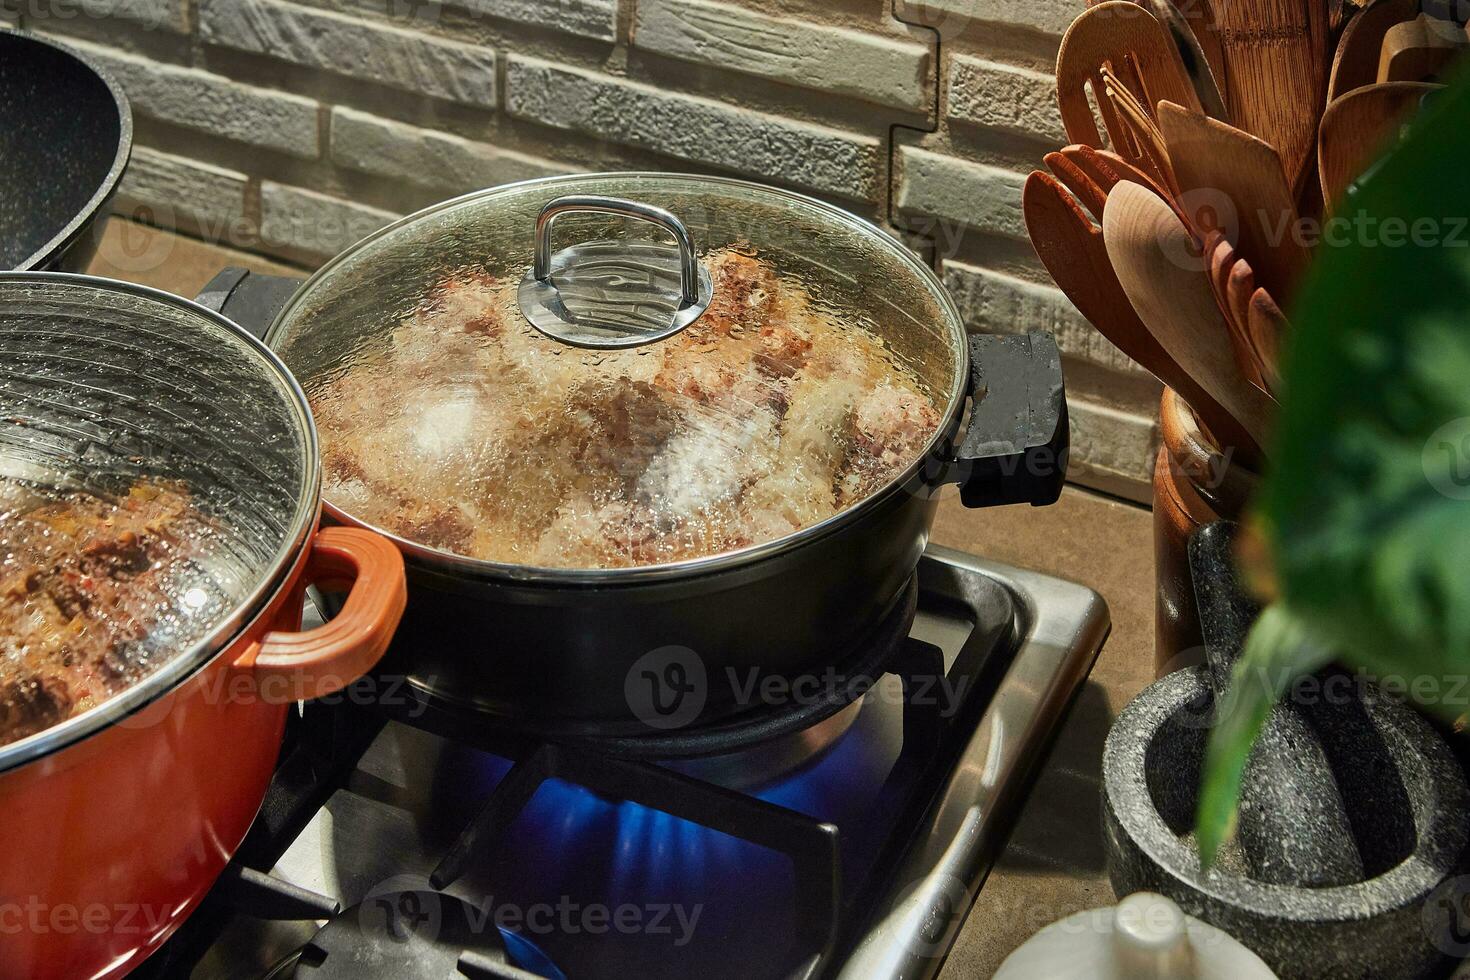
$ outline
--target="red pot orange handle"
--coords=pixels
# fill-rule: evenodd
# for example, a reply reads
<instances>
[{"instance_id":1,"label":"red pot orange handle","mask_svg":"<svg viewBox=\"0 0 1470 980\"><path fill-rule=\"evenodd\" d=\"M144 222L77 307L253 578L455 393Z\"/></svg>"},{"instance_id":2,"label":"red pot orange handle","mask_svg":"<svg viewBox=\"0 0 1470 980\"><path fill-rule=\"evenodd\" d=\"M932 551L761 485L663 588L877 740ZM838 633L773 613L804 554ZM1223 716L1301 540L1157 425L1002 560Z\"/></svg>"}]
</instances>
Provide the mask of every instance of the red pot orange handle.
<instances>
[{"instance_id":1,"label":"red pot orange handle","mask_svg":"<svg viewBox=\"0 0 1470 980\"><path fill-rule=\"evenodd\" d=\"M274 704L321 697L343 689L371 669L383 655L402 616L407 597L403 557L395 545L382 536L361 528L331 527L320 530L313 539L305 573L305 583L332 589L351 588L338 615L317 628L299 632L273 631L266 634L234 663L255 674L261 698Z\"/></svg>"}]
</instances>

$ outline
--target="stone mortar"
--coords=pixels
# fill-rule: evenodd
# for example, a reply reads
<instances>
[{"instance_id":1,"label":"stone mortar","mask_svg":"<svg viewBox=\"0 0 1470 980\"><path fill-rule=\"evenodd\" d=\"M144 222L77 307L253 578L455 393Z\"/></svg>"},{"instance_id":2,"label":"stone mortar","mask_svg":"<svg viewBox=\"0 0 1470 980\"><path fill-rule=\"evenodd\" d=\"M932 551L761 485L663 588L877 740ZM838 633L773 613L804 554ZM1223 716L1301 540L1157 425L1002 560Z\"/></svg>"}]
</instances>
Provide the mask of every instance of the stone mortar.
<instances>
[{"instance_id":1,"label":"stone mortar","mask_svg":"<svg viewBox=\"0 0 1470 980\"><path fill-rule=\"evenodd\" d=\"M1370 690L1361 699L1373 730L1347 736L1373 742L1364 754L1382 756L1386 777L1400 779L1415 830L1406 855L1378 855L1379 874L1356 884L1322 888L1305 888L1256 882L1219 866L1202 875L1191 835L1204 748L1210 729L1212 694L1204 668L1189 668L1167 676L1144 691L1121 712L1106 741L1103 764L1105 844L1111 881L1118 896L1149 889L1170 897L1188 913L1230 933L1262 957L1282 977L1420 978L1444 975L1451 964L1445 952L1454 949L1456 901L1441 901L1455 885L1445 882L1459 871L1470 834L1470 794L1462 771L1437 733L1418 715ZM1386 846L1360 840L1362 847Z\"/></svg>"}]
</instances>

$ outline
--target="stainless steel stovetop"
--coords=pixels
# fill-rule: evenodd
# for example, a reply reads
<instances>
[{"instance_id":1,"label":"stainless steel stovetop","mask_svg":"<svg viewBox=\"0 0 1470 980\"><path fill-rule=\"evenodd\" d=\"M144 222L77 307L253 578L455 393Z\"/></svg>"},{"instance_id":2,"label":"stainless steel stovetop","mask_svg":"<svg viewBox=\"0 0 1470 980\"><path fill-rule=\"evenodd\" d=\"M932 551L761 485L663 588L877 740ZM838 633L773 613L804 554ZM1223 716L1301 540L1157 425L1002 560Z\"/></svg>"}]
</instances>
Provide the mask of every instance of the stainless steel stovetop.
<instances>
[{"instance_id":1,"label":"stainless steel stovetop","mask_svg":"<svg viewBox=\"0 0 1470 980\"><path fill-rule=\"evenodd\" d=\"M372 959L396 955L428 964L413 942L434 937L453 899L506 953L498 966L452 949L437 976L600 978L927 977L936 973L1011 826L1050 739L1109 631L1107 606L1089 589L935 547L919 567L919 611L909 643L943 658L944 670L909 689L888 673L853 707L777 751L771 745L713 760L661 765L623 762L580 749L530 745L501 754L425 731L403 714L385 723L371 704L307 706L276 781L294 791L272 795L247 844L204 907L139 975L224 980L264 977L371 976ZM410 893L410 936L373 909ZM337 772L310 742L332 738L354 746ZM376 946L341 945L341 931L377 929ZM311 801L296 819L270 802L277 797ZM340 908L333 932L309 946L318 929ZM437 869L444 899L424 896Z\"/></svg>"}]
</instances>

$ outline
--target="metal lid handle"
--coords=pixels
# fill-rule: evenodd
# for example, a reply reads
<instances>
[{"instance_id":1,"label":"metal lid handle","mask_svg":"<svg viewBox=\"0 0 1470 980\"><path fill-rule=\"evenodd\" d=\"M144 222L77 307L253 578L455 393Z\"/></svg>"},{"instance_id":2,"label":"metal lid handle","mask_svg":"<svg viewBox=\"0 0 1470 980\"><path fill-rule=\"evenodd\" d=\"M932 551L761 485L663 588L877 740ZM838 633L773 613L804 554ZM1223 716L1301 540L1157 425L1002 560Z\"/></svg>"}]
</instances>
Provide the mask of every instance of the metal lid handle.
<instances>
[{"instance_id":1,"label":"metal lid handle","mask_svg":"<svg viewBox=\"0 0 1470 980\"><path fill-rule=\"evenodd\" d=\"M558 216L571 212L591 212L623 216L646 221L661 227L673 236L679 249L682 305L689 306L699 303L699 279L696 253L691 236L682 221L666 209L625 199L593 195L568 195L550 201L542 209L536 221L533 275L537 281L547 283L550 279L552 225Z\"/></svg>"},{"instance_id":2,"label":"metal lid handle","mask_svg":"<svg viewBox=\"0 0 1470 980\"><path fill-rule=\"evenodd\" d=\"M553 339L582 348L623 349L662 340L691 325L707 308L714 292L709 272L698 263L694 244L686 225L666 209L640 202L594 195L570 195L553 199L540 210L535 223L533 261L523 278L517 294L521 311L533 327ZM552 254L552 227L557 217L570 212L596 213L636 219L654 224L674 237L678 249L670 249L667 244L620 239L579 242Z\"/></svg>"}]
</instances>

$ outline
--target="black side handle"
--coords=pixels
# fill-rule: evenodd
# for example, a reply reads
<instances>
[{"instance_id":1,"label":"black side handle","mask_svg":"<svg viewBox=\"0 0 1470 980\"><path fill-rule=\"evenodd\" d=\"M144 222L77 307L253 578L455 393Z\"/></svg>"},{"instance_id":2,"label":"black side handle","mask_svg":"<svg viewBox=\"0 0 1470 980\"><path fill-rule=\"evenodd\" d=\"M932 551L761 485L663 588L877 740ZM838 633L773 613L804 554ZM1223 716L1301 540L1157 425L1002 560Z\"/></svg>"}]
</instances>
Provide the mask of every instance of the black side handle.
<instances>
[{"instance_id":1,"label":"black side handle","mask_svg":"<svg viewBox=\"0 0 1470 980\"><path fill-rule=\"evenodd\" d=\"M228 267L216 275L195 299L198 303L227 317L261 340L278 313L302 284L304 279L255 273L239 267Z\"/></svg>"},{"instance_id":2,"label":"black side handle","mask_svg":"<svg viewBox=\"0 0 1470 980\"><path fill-rule=\"evenodd\" d=\"M970 339L972 415L956 457L962 501L968 508L1023 503L1040 506L1056 502L1065 483L1070 432L1060 354L1052 335L1038 331L1020 335L972 335Z\"/></svg>"}]
</instances>

